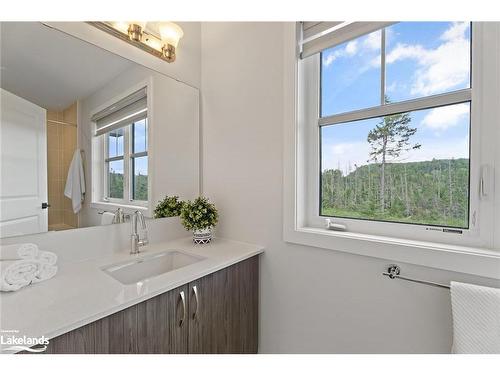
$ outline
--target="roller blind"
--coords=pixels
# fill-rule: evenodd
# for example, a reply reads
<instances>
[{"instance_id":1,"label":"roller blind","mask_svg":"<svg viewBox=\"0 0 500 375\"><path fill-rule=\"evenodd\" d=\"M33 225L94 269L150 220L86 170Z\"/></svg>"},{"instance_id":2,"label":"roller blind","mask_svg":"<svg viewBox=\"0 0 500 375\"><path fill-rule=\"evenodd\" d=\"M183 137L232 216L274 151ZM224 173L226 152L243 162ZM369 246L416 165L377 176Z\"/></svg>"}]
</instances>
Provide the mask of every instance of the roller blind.
<instances>
[{"instance_id":1,"label":"roller blind","mask_svg":"<svg viewBox=\"0 0 500 375\"><path fill-rule=\"evenodd\" d=\"M299 41L300 53L300 58L305 58L329 48L336 46L360 36L383 28L395 23L396 22L301 22L301 40Z\"/></svg>"},{"instance_id":2,"label":"roller blind","mask_svg":"<svg viewBox=\"0 0 500 375\"><path fill-rule=\"evenodd\" d=\"M119 128L147 117L147 93L146 88L142 88L92 116L91 120L96 123L95 137L108 132Z\"/></svg>"}]
</instances>

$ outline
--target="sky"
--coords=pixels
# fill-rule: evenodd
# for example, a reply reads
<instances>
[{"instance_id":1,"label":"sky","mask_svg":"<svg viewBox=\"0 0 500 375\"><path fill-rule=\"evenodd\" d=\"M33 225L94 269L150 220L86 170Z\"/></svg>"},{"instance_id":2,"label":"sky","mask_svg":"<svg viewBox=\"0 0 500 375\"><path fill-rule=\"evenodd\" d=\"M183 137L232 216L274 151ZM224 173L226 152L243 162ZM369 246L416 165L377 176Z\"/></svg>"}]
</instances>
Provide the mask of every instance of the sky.
<instances>
[{"instance_id":1,"label":"sky","mask_svg":"<svg viewBox=\"0 0 500 375\"><path fill-rule=\"evenodd\" d=\"M386 74L385 91L391 102L395 102L458 90L470 87L470 23L462 22L402 22L386 28ZM381 30L324 51L322 55L322 79L321 106L322 117L380 105L381 95L380 89L381 71L380 57L381 45ZM450 106L411 112L411 126L418 129L410 141L421 144L420 149L405 153L393 162L469 157L469 102ZM368 163L370 147L366 139L369 132L381 119L371 119L322 127L322 169L339 169L346 171Z\"/></svg>"},{"instance_id":2,"label":"sky","mask_svg":"<svg viewBox=\"0 0 500 375\"><path fill-rule=\"evenodd\" d=\"M147 127L144 120L135 123L134 152L141 152L147 150ZM120 136L118 137L109 137L109 155L110 157L123 155L124 150L123 148L124 136ZM141 174L142 175L147 175L147 156L143 157L135 158L135 175ZM111 162L110 165L111 169L117 173L123 173L123 167L124 169L123 160ZM121 132L123 134L123 130L121 128L115 132Z\"/></svg>"}]
</instances>

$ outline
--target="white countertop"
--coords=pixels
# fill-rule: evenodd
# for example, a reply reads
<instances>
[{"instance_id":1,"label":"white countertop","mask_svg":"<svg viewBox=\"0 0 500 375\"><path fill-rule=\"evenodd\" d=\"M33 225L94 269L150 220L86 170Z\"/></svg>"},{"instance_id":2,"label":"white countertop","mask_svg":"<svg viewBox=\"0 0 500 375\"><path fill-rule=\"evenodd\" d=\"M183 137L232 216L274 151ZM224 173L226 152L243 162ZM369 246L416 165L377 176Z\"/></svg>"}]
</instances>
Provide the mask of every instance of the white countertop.
<instances>
[{"instance_id":1,"label":"white countertop","mask_svg":"<svg viewBox=\"0 0 500 375\"><path fill-rule=\"evenodd\" d=\"M263 252L263 248L260 246L217 238L207 245L193 245L191 237L149 245L141 249L140 255L131 255L127 252L107 254L101 258L74 262L58 262L59 271L54 278L22 289L16 292L0 292L0 329L4 331L9 330L16 330L15 336L41 337L42 335L50 339L143 301ZM152 278L137 284L123 285L100 269L114 263L159 252L166 250L179 250L207 258L198 262Z\"/></svg>"}]
</instances>

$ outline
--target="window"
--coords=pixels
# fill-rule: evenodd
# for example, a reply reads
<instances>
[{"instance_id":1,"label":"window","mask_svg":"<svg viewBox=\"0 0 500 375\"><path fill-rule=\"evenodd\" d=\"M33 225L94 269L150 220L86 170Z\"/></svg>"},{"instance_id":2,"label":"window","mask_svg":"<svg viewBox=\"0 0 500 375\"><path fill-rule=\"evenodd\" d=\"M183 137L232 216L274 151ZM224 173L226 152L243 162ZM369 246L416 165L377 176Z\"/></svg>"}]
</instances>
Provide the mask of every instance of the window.
<instances>
[{"instance_id":1,"label":"window","mask_svg":"<svg viewBox=\"0 0 500 375\"><path fill-rule=\"evenodd\" d=\"M105 144L105 150L104 169L106 174L105 179L107 186L103 200L108 201L115 201L119 200L139 203L148 201L148 158L147 119L144 118L124 127L109 132L104 135L106 139ZM126 170L131 172L126 174Z\"/></svg>"},{"instance_id":2,"label":"window","mask_svg":"<svg viewBox=\"0 0 500 375\"><path fill-rule=\"evenodd\" d=\"M402 22L377 30L322 51L320 62L321 79L319 124L320 128L320 216L391 222L469 229L469 191L471 83L471 23L461 22Z\"/></svg>"},{"instance_id":3,"label":"window","mask_svg":"<svg viewBox=\"0 0 500 375\"><path fill-rule=\"evenodd\" d=\"M144 88L122 99L93 116L96 126L96 137L97 147L102 149L103 156L100 163L93 164L97 169L94 174L99 180L96 190L101 192L98 201L120 205L148 206L148 149L149 145L146 89Z\"/></svg>"},{"instance_id":4,"label":"window","mask_svg":"<svg viewBox=\"0 0 500 375\"><path fill-rule=\"evenodd\" d=\"M294 87L290 84L286 103L296 109L295 118L286 122L294 125L287 134L285 166L285 237L297 243L366 253L364 245L354 244L353 239L381 243L402 245L401 239L437 244L491 247L494 242L494 201L493 180L497 131L495 125L498 115L498 55L500 32L495 25L484 23L454 22L305 22L300 24L299 58L294 57L298 74L294 76L292 66L286 73L297 90L297 97L292 97ZM324 231L326 219L346 225L346 233ZM382 246L372 243L371 248Z\"/></svg>"}]
</instances>

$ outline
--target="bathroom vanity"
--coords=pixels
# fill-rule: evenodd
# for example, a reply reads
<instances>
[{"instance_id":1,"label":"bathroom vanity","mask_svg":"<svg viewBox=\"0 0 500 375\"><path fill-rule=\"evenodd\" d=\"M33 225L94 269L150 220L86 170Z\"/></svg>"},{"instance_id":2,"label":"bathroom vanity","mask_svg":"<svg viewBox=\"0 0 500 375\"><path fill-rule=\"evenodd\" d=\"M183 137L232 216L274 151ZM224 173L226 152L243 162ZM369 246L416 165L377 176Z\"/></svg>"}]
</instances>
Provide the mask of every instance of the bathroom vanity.
<instances>
[{"instance_id":1,"label":"bathroom vanity","mask_svg":"<svg viewBox=\"0 0 500 375\"><path fill-rule=\"evenodd\" d=\"M2 294L1 321L3 329L16 330L16 336L43 337L50 339L45 353L256 353L258 342L258 316L259 256L263 247L229 240L217 239L207 246L193 246L191 237L151 244L138 255L131 255L125 250L92 259L60 262L58 274L52 279L16 292ZM144 276L151 271L151 277Z\"/></svg>"},{"instance_id":2,"label":"bathroom vanity","mask_svg":"<svg viewBox=\"0 0 500 375\"><path fill-rule=\"evenodd\" d=\"M258 256L254 256L174 289L57 337L51 340L45 353L53 354L62 353L120 353L124 354L139 353L145 354L188 353L257 353L258 317Z\"/></svg>"}]
</instances>

